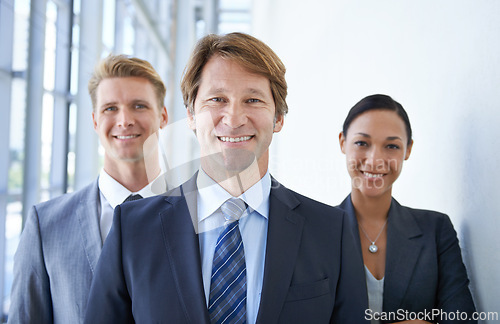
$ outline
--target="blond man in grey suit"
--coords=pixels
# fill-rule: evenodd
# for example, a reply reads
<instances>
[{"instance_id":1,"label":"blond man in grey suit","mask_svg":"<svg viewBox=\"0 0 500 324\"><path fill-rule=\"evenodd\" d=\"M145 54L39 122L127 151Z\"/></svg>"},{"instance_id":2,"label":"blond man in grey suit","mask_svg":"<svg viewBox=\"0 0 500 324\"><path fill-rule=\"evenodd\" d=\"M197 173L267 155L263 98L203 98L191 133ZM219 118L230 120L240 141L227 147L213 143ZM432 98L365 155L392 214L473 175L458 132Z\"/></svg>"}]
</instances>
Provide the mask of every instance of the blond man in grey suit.
<instances>
[{"instance_id":1,"label":"blond man in grey suit","mask_svg":"<svg viewBox=\"0 0 500 324\"><path fill-rule=\"evenodd\" d=\"M158 133L160 128L166 126L168 118L164 102L166 89L159 75L147 61L122 55L111 55L97 64L88 86L93 105L92 118L94 128L105 151L103 168L97 180L80 190L34 206L30 210L15 257L13 283L8 323L82 323L91 283L103 243L111 227L114 208L126 200L136 199L163 193L167 190L166 176L161 173L158 148Z\"/></svg>"}]
</instances>

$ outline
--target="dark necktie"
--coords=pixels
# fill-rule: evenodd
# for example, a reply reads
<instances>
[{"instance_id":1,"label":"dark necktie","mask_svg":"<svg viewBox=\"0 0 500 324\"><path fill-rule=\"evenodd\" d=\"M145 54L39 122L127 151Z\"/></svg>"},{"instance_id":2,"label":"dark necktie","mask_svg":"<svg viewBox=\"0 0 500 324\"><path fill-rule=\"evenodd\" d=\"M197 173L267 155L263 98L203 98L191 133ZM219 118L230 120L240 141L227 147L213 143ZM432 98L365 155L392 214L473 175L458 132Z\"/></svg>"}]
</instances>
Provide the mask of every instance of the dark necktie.
<instances>
[{"instance_id":1,"label":"dark necktie","mask_svg":"<svg viewBox=\"0 0 500 324\"><path fill-rule=\"evenodd\" d=\"M224 229L218 238L214 254L209 303L209 311L211 323L232 323L246 323L246 303L247 291L246 268L243 244L239 228L239 219L246 208L246 205L243 200L235 198L231 198L221 206L221 210L226 220Z\"/></svg>"},{"instance_id":2,"label":"dark necktie","mask_svg":"<svg viewBox=\"0 0 500 324\"><path fill-rule=\"evenodd\" d=\"M141 195L137 194L132 194L128 196L123 202L123 203L136 200L144 198Z\"/></svg>"}]
</instances>

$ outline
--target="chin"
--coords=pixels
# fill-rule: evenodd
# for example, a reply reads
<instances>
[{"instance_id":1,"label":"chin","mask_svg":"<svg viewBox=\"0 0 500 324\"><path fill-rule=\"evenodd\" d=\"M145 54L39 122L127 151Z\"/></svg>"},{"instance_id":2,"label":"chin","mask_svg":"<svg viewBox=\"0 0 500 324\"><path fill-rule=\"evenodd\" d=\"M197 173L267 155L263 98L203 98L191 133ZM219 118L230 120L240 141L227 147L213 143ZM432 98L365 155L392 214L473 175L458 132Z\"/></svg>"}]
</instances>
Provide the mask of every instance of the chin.
<instances>
[{"instance_id":1,"label":"chin","mask_svg":"<svg viewBox=\"0 0 500 324\"><path fill-rule=\"evenodd\" d=\"M229 161L225 160L223 164L226 171L233 173L238 173L242 172L246 170L253 164L254 160L242 161L241 160L235 161Z\"/></svg>"},{"instance_id":2,"label":"chin","mask_svg":"<svg viewBox=\"0 0 500 324\"><path fill-rule=\"evenodd\" d=\"M119 156L119 160L126 162L136 162L144 159L144 155L142 154L123 154Z\"/></svg>"},{"instance_id":3,"label":"chin","mask_svg":"<svg viewBox=\"0 0 500 324\"><path fill-rule=\"evenodd\" d=\"M389 190L389 195L391 190L385 187L376 189L377 188L368 188L364 187L359 189L363 196L367 197L368 198L378 198L386 195Z\"/></svg>"},{"instance_id":4,"label":"chin","mask_svg":"<svg viewBox=\"0 0 500 324\"><path fill-rule=\"evenodd\" d=\"M232 172L241 172L245 170L251 166L256 160L254 152L246 150L232 150L222 155L224 165L226 170Z\"/></svg>"}]
</instances>

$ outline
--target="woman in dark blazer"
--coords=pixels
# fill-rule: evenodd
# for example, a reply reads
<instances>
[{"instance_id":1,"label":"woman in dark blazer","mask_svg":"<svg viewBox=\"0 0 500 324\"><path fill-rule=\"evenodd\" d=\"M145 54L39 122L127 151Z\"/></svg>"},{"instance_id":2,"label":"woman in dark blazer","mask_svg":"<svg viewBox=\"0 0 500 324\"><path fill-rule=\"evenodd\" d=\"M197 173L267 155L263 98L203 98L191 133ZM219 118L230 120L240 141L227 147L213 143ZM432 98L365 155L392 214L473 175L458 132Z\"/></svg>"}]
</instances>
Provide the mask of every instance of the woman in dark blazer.
<instances>
[{"instance_id":1,"label":"woman in dark blazer","mask_svg":"<svg viewBox=\"0 0 500 324\"><path fill-rule=\"evenodd\" d=\"M475 308L468 286L469 282L455 231L448 216L438 212L413 209L402 206L392 197L392 186L401 173L403 161L409 158L413 144L411 126L406 112L401 105L387 95L372 95L361 100L350 111L343 125L343 130L339 135L341 150L346 156L348 171L352 180L352 191L339 207L346 211L350 232L354 236L360 267L364 265L367 300L361 301L367 304L366 318L375 323L478 323L472 319Z\"/></svg>"}]
</instances>

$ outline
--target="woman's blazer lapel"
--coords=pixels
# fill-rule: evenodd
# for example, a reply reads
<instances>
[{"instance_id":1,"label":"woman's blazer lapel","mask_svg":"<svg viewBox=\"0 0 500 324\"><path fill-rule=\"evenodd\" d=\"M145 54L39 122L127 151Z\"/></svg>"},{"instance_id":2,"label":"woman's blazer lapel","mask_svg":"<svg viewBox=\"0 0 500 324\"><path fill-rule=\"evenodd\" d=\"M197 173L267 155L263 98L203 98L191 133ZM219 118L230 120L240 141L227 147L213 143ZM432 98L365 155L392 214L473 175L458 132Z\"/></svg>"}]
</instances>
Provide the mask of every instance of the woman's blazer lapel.
<instances>
[{"instance_id":1,"label":"woman's blazer lapel","mask_svg":"<svg viewBox=\"0 0 500 324\"><path fill-rule=\"evenodd\" d=\"M389 212L388 228L386 264L384 286L384 292L383 311L395 311L401 307L406 292L412 276L413 271L416 266L423 246L421 229L408 209L402 206L393 198Z\"/></svg>"},{"instance_id":2,"label":"woman's blazer lapel","mask_svg":"<svg viewBox=\"0 0 500 324\"><path fill-rule=\"evenodd\" d=\"M351 195L348 195L347 197L338 207L344 211L346 215L344 219L346 223L344 228L348 231L343 235L351 235L351 241L354 246L354 251L351 252L353 258L353 262L355 262L362 268L360 273L365 274L363 257L361 248L359 228L354 209L351 199ZM362 281L358 283L363 286L364 293L365 299L361 301L368 309L368 294L367 290L366 277L363 275L359 276Z\"/></svg>"},{"instance_id":3,"label":"woman's blazer lapel","mask_svg":"<svg viewBox=\"0 0 500 324\"><path fill-rule=\"evenodd\" d=\"M402 305L404 296L409 284L413 271L417 264L418 258L423 246L423 242L421 242L422 232L420 228L409 211L398 203L394 198L393 198L389 212L386 262L384 285L384 292L383 311L395 311ZM363 264L359 228L350 194L338 207L344 210L346 214L347 227L355 242L356 254L359 258L361 267ZM366 288L366 279L362 282Z\"/></svg>"},{"instance_id":4,"label":"woman's blazer lapel","mask_svg":"<svg viewBox=\"0 0 500 324\"><path fill-rule=\"evenodd\" d=\"M348 223L346 227L349 231L349 235L352 235L356 250L356 254L358 255L361 260L361 264L363 264L362 257L361 245L360 240L360 236L357 219L356 220L355 211L351 199L351 195L348 195L346 199L338 206L341 209L345 212L347 216L344 220Z\"/></svg>"}]
</instances>

